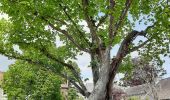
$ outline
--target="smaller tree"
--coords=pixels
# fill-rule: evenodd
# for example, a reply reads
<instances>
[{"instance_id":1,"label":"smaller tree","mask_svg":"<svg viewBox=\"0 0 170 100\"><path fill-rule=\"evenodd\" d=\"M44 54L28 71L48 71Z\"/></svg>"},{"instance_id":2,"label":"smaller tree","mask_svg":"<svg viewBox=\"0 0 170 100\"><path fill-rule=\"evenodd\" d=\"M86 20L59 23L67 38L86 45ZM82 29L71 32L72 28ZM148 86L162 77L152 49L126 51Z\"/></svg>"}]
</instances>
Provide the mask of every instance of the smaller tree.
<instances>
[{"instance_id":1,"label":"smaller tree","mask_svg":"<svg viewBox=\"0 0 170 100\"><path fill-rule=\"evenodd\" d=\"M26 100L24 99L33 100L61 100L60 87L61 82L60 81L60 77L59 77L55 75L51 72L46 70L39 66L35 66L22 61L16 61L16 63L10 66L9 70L4 74L3 87L3 88L7 94L8 98L8 100Z\"/></svg>"},{"instance_id":2,"label":"smaller tree","mask_svg":"<svg viewBox=\"0 0 170 100\"><path fill-rule=\"evenodd\" d=\"M167 72L163 69L161 64L157 64L157 62L153 61L152 61L148 58L140 57L142 58L135 58L130 60L124 61L124 62L122 66L123 67L129 67L129 70L125 72L124 70L124 72L125 74L123 78L121 79L123 83L122 85L125 86L135 86L145 84L149 89L148 93L147 93L148 95L149 91L152 96L154 100L158 100L157 94L156 83L158 78L163 76ZM122 70L123 72L123 69L121 69ZM127 65L129 66L126 66Z\"/></svg>"},{"instance_id":3,"label":"smaller tree","mask_svg":"<svg viewBox=\"0 0 170 100\"><path fill-rule=\"evenodd\" d=\"M140 58L136 58L130 59L132 58L128 57L123 62L121 66L121 69L119 69L120 73L123 73L124 75L125 76L121 79L123 83L122 85L125 86L133 86L140 85L153 82L156 79L163 76L167 72L163 69L162 65L157 64L155 61L151 61L150 59L145 57L146 58L142 57Z\"/></svg>"}]
</instances>

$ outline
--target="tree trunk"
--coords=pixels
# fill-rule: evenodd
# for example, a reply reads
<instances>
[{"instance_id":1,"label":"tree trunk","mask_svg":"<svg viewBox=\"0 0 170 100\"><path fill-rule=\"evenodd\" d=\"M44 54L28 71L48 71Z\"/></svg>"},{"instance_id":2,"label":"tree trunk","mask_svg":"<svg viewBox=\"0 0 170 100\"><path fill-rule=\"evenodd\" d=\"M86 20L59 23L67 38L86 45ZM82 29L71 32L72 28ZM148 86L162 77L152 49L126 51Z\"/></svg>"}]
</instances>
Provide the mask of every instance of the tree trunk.
<instances>
[{"instance_id":1,"label":"tree trunk","mask_svg":"<svg viewBox=\"0 0 170 100\"><path fill-rule=\"evenodd\" d=\"M111 67L109 71L110 71L109 76L109 81L107 85L107 98L106 96L107 100L117 100L114 98L117 98L112 95L113 91L112 93L113 89L112 91L113 87L113 82L116 75L116 73L120 64L122 59L114 59L113 63L112 61Z\"/></svg>"},{"instance_id":2,"label":"tree trunk","mask_svg":"<svg viewBox=\"0 0 170 100\"><path fill-rule=\"evenodd\" d=\"M95 85L94 84L94 88L91 94L88 98L88 100L108 100L106 99L107 95L107 85L109 81L110 75L109 77L110 73L110 67L111 69L110 62L110 48L109 48L101 55L103 56L99 56L102 58L100 65L102 65L97 67L101 67L100 70L100 72L98 76L98 79ZM96 77L94 76L93 76L94 78Z\"/></svg>"},{"instance_id":3,"label":"tree trunk","mask_svg":"<svg viewBox=\"0 0 170 100\"><path fill-rule=\"evenodd\" d=\"M100 63L101 65L100 57L96 54L92 54L91 57L91 66L93 78L93 84L95 87L97 80L98 82L99 76L99 71L101 66Z\"/></svg>"},{"instance_id":4,"label":"tree trunk","mask_svg":"<svg viewBox=\"0 0 170 100\"><path fill-rule=\"evenodd\" d=\"M91 94L89 98L87 99L92 100L106 100L107 87L106 89L107 85L107 84L109 80L109 68L107 64L105 64L101 67L105 67L101 69L102 71L103 72L99 74L99 78L97 82L94 87L94 89Z\"/></svg>"},{"instance_id":5,"label":"tree trunk","mask_svg":"<svg viewBox=\"0 0 170 100\"><path fill-rule=\"evenodd\" d=\"M111 59L113 60L111 64L110 61L110 51L109 49L105 51L101 57L102 58L100 66L101 67L98 74L99 74L97 78L99 79L97 81L95 85L94 83L94 88L91 94L88 98L88 100L115 100L113 96L112 95L113 80L114 80L116 74L116 70L117 71L120 64L122 60L123 56L119 56L122 55L121 53L117 55L117 58L115 59ZM96 77L94 76L93 76L94 78Z\"/></svg>"}]
</instances>

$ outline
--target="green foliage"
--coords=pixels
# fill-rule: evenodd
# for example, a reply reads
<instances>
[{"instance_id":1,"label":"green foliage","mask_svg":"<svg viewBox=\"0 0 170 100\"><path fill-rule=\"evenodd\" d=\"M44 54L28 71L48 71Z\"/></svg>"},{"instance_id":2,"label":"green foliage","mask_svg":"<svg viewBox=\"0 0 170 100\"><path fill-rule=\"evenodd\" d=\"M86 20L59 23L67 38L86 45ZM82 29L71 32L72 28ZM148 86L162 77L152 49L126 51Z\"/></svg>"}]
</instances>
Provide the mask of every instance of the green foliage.
<instances>
[{"instance_id":1,"label":"green foliage","mask_svg":"<svg viewBox=\"0 0 170 100\"><path fill-rule=\"evenodd\" d=\"M11 65L9 70L5 73L4 78L3 84L3 88L7 95L9 100L23 100L27 98L27 100L61 100L60 89L61 79L53 73L49 71L43 69L39 66L35 66L22 61L17 61L15 64Z\"/></svg>"},{"instance_id":2,"label":"green foliage","mask_svg":"<svg viewBox=\"0 0 170 100\"><path fill-rule=\"evenodd\" d=\"M68 100L84 100L83 97L82 97L78 95L78 91L73 87L70 87L68 91Z\"/></svg>"},{"instance_id":3,"label":"green foliage","mask_svg":"<svg viewBox=\"0 0 170 100\"><path fill-rule=\"evenodd\" d=\"M79 23L85 20L84 10L81 1L58 0L42 1L26 0L22 1L18 0L13 1L5 0L1 0L1 8L0 6L2 12L8 14L10 18L10 22L12 23L12 27L7 25L2 25L4 34L8 34L9 38L5 39L9 42L10 40L10 45L4 47L5 49L10 48L13 44L18 45L24 51L28 49L28 47L20 43L29 43L33 46L44 47L51 47L51 45L59 45L55 44L56 40L56 36L59 36L61 41L65 44L63 47L57 48L57 51L61 52L60 54L56 54L60 57L62 56L66 59L71 58L75 58L79 50L76 47L64 34L61 34L61 32L51 28L47 28L50 23L59 28L62 26L67 26L64 30L68 31L70 36L72 36L75 41L83 48L90 48L87 40L91 40L91 34L83 29L85 25ZM126 33L132 31L138 22L141 23L146 23L146 26L152 25L156 21L156 28L148 30L147 38L154 37L154 39L148 43L148 45L144 47L144 49L140 51L140 54L147 56L151 56L153 58L157 58L160 62L159 54L165 54L165 56L168 56L169 48L169 36L170 38L169 31L170 33L169 26L169 10L167 2L164 0L133 0L130 7L129 11L125 17L123 22L121 26L118 31L119 34L114 38L113 43L113 47L121 42L121 41L126 35ZM108 8L109 2L100 0L94 0L89 2L88 10L87 14L93 18L94 22L98 22L103 16L109 13L114 16L114 25L118 21L120 17L125 6L126 0L115 1L114 10L110 9L105 9ZM109 22L107 18L102 25L96 31L97 36L107 45L109 41L108 30ZM8 32L4 32L6 28L13 29ZM96 44L92 44L91 46L96 46ZM66 15L65 11L68 13Z\"/></svg>"},{"instance_id":4,"label":"green foliage","mask_svg":"<svg viewBox=\"0 0 170 100\"><path fill-rule=\"evenodd\" d=\"M128 100L140 100L140 98L136 96L131 96L133 97L128 98Z\"/></svg>"},{"instance_id":5,"label":"green foliage","mask_svg":"<svg viewBox=\"0 0 170 100\"><path fill-rule=\"evenodd\" d=\"M133 97L129 97L128 100L141 100L143 99L139 99L141 98L137 96L131 96ZM149 100L149 96L148 98L147 96L145 100Z\"/></svg>"},{"instance_id":6,"label":"green foliage","mask_svg":"<svg viewBox=\"0 0 170 100\"><path fill-rule=\"evenodd\" d=\"M79 77L81 75L80 70L80 69L77 64L78 63L76 63L72 61L68 61L68 64L73 65L73 66L76 71ZM63 68L65 69L62 71L66 72L69 77L76 81L77 81L77 77L75 77L73 73L67 68Z\"/></svg>"},{"instance_id":7,"label":"green foliage","mask_svg":"<svg viewBox=\"0 0 170 100\"><path fill-rule=\"evenodd\" d=\"M131 56L127 56L126 59L125 57L121 64L118 70L118 73L129 73L130 74L133 68L133 64L131 60L132 59Z\"/></svg>"}]
</instances>

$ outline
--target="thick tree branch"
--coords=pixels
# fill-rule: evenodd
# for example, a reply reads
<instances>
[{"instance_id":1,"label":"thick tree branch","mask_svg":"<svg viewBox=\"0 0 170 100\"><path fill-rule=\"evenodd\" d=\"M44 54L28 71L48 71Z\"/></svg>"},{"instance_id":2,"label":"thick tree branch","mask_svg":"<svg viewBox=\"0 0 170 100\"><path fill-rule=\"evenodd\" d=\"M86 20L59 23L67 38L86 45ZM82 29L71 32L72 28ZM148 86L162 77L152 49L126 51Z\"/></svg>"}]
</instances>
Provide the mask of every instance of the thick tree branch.
<instances>
[{"instance_id":1,"label":"thick tree branch","mask_svg":"<svg viewBox=\"0 0 170 100\"><path fill-rule=\"evenodd\" d=\"M83 11L84 13L85 19L88 25L88 27L89 27L91 32L94 33L95 29L94 31L95 24L91 16L89 16L89 11L88 13L89 8L88 10L89 6L89 0L82 0Z\"/></svg>"},{"instance_id":2,"label":"thick tree branch","mask_svg":"<svg viewBox=\"0 0 170 100\"><path fill-rule=\"evenodd\" d=\"M87 49L82 47L75 41L71 35L70 36L66 30L61 30L60 28L56 27L46 19L43 17L41 18L48 23L50 27L51 27L55 30L63 34L75 45L78 49L89 53L90 51Z\"/></svg>"},{"instance_id":3,"label":"thick tree branch","mask_svg":"<svg viewBox=\"0 0 170 100\"><path fill-rule=\"evenodd\" d=\"M63 20L58 19L51 17L49 17L53 19L57 22L62 23L60 24L68 26L68 24Z\"/></svg>"},{"instance_id":4,"label":"thick tree branch","mask_svg":"<svg viewBox=\"0 0 170 100\"><path fill-rule=\"evenodd\" d=\"M67 26L69 25L64 21L59 19L53 19L56 20L58 22L59 22L64 25L68 25Z\"/></svg>"},{"instance_id":5,"label":"thick tree branch","mask_svg":"<svg viewBox=\"0 0 170 100\"><path fill-rule=\"evenodd\" d=\"M127 53L128 53L130 49L129 47L133 41L138 35L142 35L143 34L144 35L142 30L142 32L134 31L136 30L133 31L129 33L128 34L122 42L118 51L117 56L116 54L116 59L119 59L124 57L124 55L125 57Z\"/></svg>"},{"instance_id":6,"label":"thick tree branch","mask_svg":"<svg viewBox=\"0 0 170 100\"><path fill-rule=\"evenodd\" d=\"M122 23L129 9L132 2L132 0L126 0L125 6L121 13L121 14L118 20L115 25L115 28L114 33L116 33L117 29L118 30ZM117 34L115 34L115 35L116 35Z\"/></svg>"},{"instance_id":7,"label":"thick tree branch","mask_svg":"<svg viewBox=\"0 0 170 100\"><path fill-rule=\"evenodd\" d=\"M139 49L140 48L141 48L148 43L151 39L149 39L147 40L141 44L137 46L136 46L129 50L129 52L133 52Z\"/></svg>"},{"instance_id":8,"label":"thick tree branch","mask_svg":"<svg viewBox=\"0 0 170 100\"><path fill-rule=\"evenodd\" d=\"M91 55L91 66L93 78L93 81L94 87L97 82L99 78L99 72L100 68L99 61L98 62L99 57L96 56L98 55L92 54Z\"/></svg>"},{"instance_id":9,"label":"thick tree branch","mask_svg":"<svg viewBox=\"0 0 170 100\"><path fill-rule=\"evenodd\" d=\"M70 64L68 64L58 59L51 54L50 53L49 54L47 50L43 48L42 50L41 48L41 52L49 58L59 63L68 68L77 79L80 85L83 89L87 91L87 90L82 80L81 79L80 75L78 73L75 69L75 67L74 67Z\"/></svg>"},{"instance_id":10,"label":"thick tree branch","mask_svg":"<svg viewBox=\"0 0 170 100\"><path fill-rule=\"evenodd\" d=\"M81 87L85 90L87 90L82 80L81 79L80 75L79 74L75 68L75 67L70 64L68 64L63 61L62 62L60 58L60 60L58 59L47 51L47 49L46 49L42 46L43 47L39 47L35 45L34 44L34 48L38 50L40 50L41 54L42 53L48 58L58 63L59 63L70 70L74 76L75 77L76 77ZM17 42L17 44L24 44L29 46L31 44L29 43Z\"/></svg>"},{"instance_id":11,"label":"thick tree branch","mask_svg":"<svg viewBox=\"0 0 170 100\"><path fill-rule=\"evenodd\" d=\"M115 5L115 1L114 0L110 0L110 7L111 13L108 15L110 16L109 23L109 41L111 42L112 40L113 34L114 24L113 26L114 21L113 23L114 19L113 12L113 9ZM111 44L113 43L109 43Z\"/></svg>"},{"instance_id":12,"label":"thick tree branch","mask_svg":"<svg viewBox=\"0 0 170 100\"><path fill-rule=\"evenodd\" d=\"M141 48L154 38L154 36L151 36L151 37L141 44L130 49L129 52L129 53L137 50ZM146 37L146 35L149 29L154 28L154 27L157 23L156 21L153 25L149 26L143 31L139 32L141 33L137 35L141 35L145 37Z\"/></svg>"},{"instance_id":13,"label":"thick tree branch","mask_svg":"<svg viewBox=\"0 0 170 100\"><path fill-rule=\"evenodd\" d=\"M89 11L88 13L89 9L88 10L89 6L89 0L82 0L83 11L84 13L85 19L90 30L90 31L92 38L92 44L95 44L93 43L97 44L97 45L100 49L100 39L97 35L96 30L95 22L92 17L93 16L89 16Z\"/></svg>"},{"instance_id":14,"label":"thick tree branch","mask_svg":"<svg viewBox=\"0 0 170 100\"><path fill-rule=\"evenodd\" d=\"M156 22L152 25L147 27L144 31L140 31L140 32L135 30L129 33L128 34L122 42L120 48L119 49L116 57L119 58L121 56L122 57L126 56L127 53L130 53L131 49L133 51L134 50L138 49L143 46L147 43L153 39L153 36L151 37L140 45L134 48L132 48L132 49L128 47L132 44L132 43L134 39L138 36L142 36L146 37L148 30L152 29L153 27L154 29L154 25L155 26L157 22Z\"/></svg>"},{"instance_id":15,"label":"thick tree branch","mask_svg":"<svg viewBox=\"0 0 170 100\"><path fill-rule=\"evenodd\" d=\"M90 91L89 93L88 91L81 88L74 80L74 78L73 80L70 76L69 78L67 74L66 76L65 72L64 74L60 74L60 76L66 79L72 83L78 90L83 96L88 97L90 95Z\"/></svg>"},{"instance_id":16,"label":"thick tree branch","mask_svg":"<svg viewBox=\"0 0 170 100\"><path fill-rule=\"evenodd\" d=\"M58 22L63 25L68 25L65 21L58 18L58 19L52 16L46 16L46 18L49 18L55 20L57 22ZM39 17L39 13L40 12L36 11L32 13L34 16Z\"/></svg>"},{"instance_id":17,"label":"thick tree branch","mask_svg":"<svg viewBox=\"0 0 170 100\"><path fill-rule=\"evenodd\" d=\"M68 25L64 20L53 18L55 17L50 16L46 16L46 17L38 15L38 12L37 11L32 14L41 18L41 19L45 21L49 24L49 21L46 19L49 18L55 20L55 21L60 23L60 24L68 26ZM84 39L88 46L90 46L90 41L89 43L88 39L85 38L84 33L80 31L76 23L74 22L66 11L65 8L63 8L64 12L67 16L69 19L73 24L76 28L77 30L80 34L80 36L81 34L83 39ZM57 32L58 30L55 29L57 28L54 28L54 26L55 25L51 26L52 28L56 30ZM74 43L72 38L71 40L75 45L76 40ZM69 35L69 39L70 41L70 36ZM62 7L60 3L59 5ZM81 49L78 47L81 51L82 49ZM51 25L53 24L51 23L50 23ZM59 32L63 33L60 31L59 31ZM77 43L76 46L78 46ZM68 32L67 31L67 33L68 33ZM68 35L67 36L68 38ZM84 51L85 50L83 50L83 51Z\"/></svg>"},{"instance_id":18,"label":"thick tree branch","mask_svg":"<svg viewBox=\"0 0 170 100\"><path fill-rule=\"evenodd\" d=\"M139 32L140 31L135 31L135 30L127 34L127 35L122 42L117 53L116 57L114 58L112 58L111 66L114 66L112 69L112 73L113 73L117 70L119 66L118 65L115 67L115 64L118 64L118 62L122 62L121 61L127 54L136 50L142 47L154 38L152 37L151 37L140 45L137 46L133 48L130 48L130 46L135 38L138 36L143 36L145 37L147 33L147 31L155 26L157 22L156 21L153 25L149 26L143 31ZM114 78L115 76L116 75L111 76Z\"/></svg>"},{"instance_id":19,"label":"thick tree branch","mask_svg":"<svg viewBox=\"0 0 170 100\"><path fill-rule=\"evenodd\" d=\"M119 28L120 26L121 28L121 25L129 9L132 2L131 0L126 0L125 6L121 13L119 18L117 22L116 22L114 26L113 35L111 41L111 45L114 41L114 38L117 34L117 32Z\"/></svg>"},{"instance_id":20,"label":"thick tree branch","mask_svg":"<svg viewBox=\"0 0 170 100\"><path fill-rule=\"evenodd\" d=\"M60 3L59 5L63 10L65 14L74 26L76 29L80 34L80 35L85 41L88 45L90 44L89 40L85 37L85 33L84 33L80 30L79 29L77 25L74 21L66 10L67 8L62 6Z\"/></svg>"},{"instance_id":21,"label":"thick tree branch","mask_svg":"<svg viewBox=\"0 0 170 100\"><path fill-rule=\"evenodd\" d=\"M136 47L131 49L130 46L135 38L138 36L143 36L145 37L147 33L147 31L155 26L156 25L155 22L152 26L148 26L144 31L138 32L140 31L135 31L135 30L129 33L128 34L124 39L121 44L117 53L116 57L114 58L112 58L111 67L109 74L110 76L109 81L107 85L108 91L107 93L110 95L109 92L110 94L111 89L110 89L112 86L113 79L115 78L116 72L117 71L122 60L129 52L130 54L130 50L131 51L138 49L143 46L153 38L154 37L152 37L146 41L144 42L140 45Z\"/></svg>"},{"instance_id":22,"label":"thick tree branch","mask_svg":"<svg viewBox=\"0 0 170 100\"><path fill-rule=\"evenodd\" d=\"M107 90L108 97L106 98L110 98L111 96L110 92L111 93L112 92L111 88L113 84L112 85L113 81L113 78L114 80L117 71L122 60L128 53L130 48L129 47L133 41L136 37L136 36L140 34L142 35L143 34L137 31L133 31L129 33L128 34L122 42L117 53L116 57L111 59L113 60L112 61L110 66L112 66L108 69L110 70L109 73L109 80L107 84L107 88L108 92Z\"/></svg>"}]
</instances>

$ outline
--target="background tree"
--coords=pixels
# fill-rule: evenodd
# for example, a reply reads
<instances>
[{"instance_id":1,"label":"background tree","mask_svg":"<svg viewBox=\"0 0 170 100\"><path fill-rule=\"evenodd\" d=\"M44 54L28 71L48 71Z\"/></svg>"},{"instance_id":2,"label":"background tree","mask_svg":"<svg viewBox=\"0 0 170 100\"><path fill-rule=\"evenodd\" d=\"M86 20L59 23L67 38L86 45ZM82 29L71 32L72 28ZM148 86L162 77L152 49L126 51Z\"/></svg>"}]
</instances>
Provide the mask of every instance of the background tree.
<instances>
[{"instance_id":1,"label":"background tree","mask_svg":"<svg viewBox=\"0 0 170 100\"><path fill-rule=\"evenodd\" d=\"M158 79L162 77L162 76L167 73L166 72L162 66L158 66L154 61L150 61L150 60L146 58L141 58L143 57L139 58L140 57L136 58L132 58L130 62L128 61L122 61L124 62L120 65L122 65L119 70L120 70L120 72L125 74L123 78L121 79L123 83L122 85L125 86L134 86L150 83L158 81ZM127 67L129 67L131 68L128 68L129 70L128 72L127 68Z\"/></svg>"},{"instance_id":2,"label":"background tree","mask_svg":"<svg viewBox=\"0 0 170 100\"><path fill-rule=\"evenodd\" d=\"M54 74L55 73L50 72L47 70L45 70L39 66L34 66L26 62L22 61L16 61L15 64L11 65L9 69L4 75L3 88L7 95L9 100L26 100L24 99L32 100L61 100L62 96L61 97L60 90L61 78Z\"/></svg>"},{"instance_id":3,"label":"background tree","mask_svg":"<svg viewBox=\"0 0 170 100\"><path fill-rule=\"evenodd\" d=\"M124 77L121 80L123 86L132 86L130 87L141 85L145 88L146 94L144 97L146 98L148 94L155 100L159 100L158 93L159 87L157 83L158 83L160 78L165 74L166 74L166 72L161 65L157 64L152 60L146 57L137 57L139 58L134 58L129 61L130 60L123 61L119 70L120 70L120 72L124 73ZM128 68L126 67L130 67L129 70L125 70Z\"/></svg>"},{"instance_id":4,"label":"background tree","mask_svg":"<svg viewBox=\"0 0 170 100\"><path fill-rule=\"evenodd\" d=\"M44 1L26 0L22 1L16 0L11 1L7 0L0 0L2 12L8 14L10 18L8 24L1 20L0 43L0 53L10 58L23 60L32 63L45 67L50 70L69 80L79 91L79 92L90 100L108 100L112 98L112 87L114 78L123 59L133 51L139 50L140 54L145 56L149 56L160 61L160 57L159 54L169 55L169 39L170 35L169 22L169 5L168 0L121 0L117 1L113 0L92 0L94 1L86 0L52 0ZM93 77L94 89L90 94L86 88L82 81L80 76L75 68L67 62L70 59L75 59L75 56L84 52L89 54L91 58L91 66ZM76 80L71 78L63 71L63 67L67 67L73 74ZM119 48L115 56L111 57L112 48L116 46L116 44L119 44ZM59 47L56 43L56 37L60 38L64 45ZM138 37L143 37L139 43L134 43L134 40ZM22 53L17 52L12 46L18 46ZM141 28L137 30L136 25ZM82 25L82 21L86 25Z\"/></svg>"}]
</instances>

